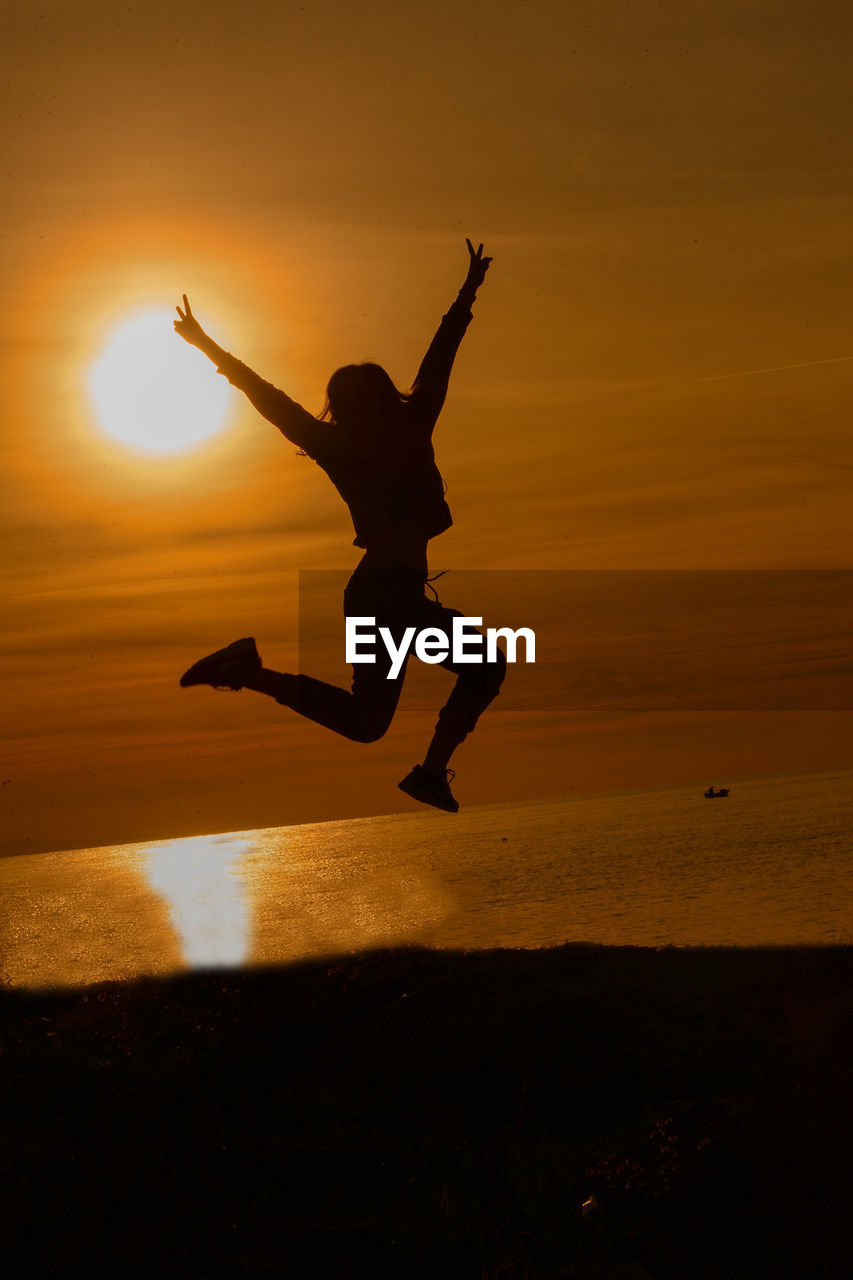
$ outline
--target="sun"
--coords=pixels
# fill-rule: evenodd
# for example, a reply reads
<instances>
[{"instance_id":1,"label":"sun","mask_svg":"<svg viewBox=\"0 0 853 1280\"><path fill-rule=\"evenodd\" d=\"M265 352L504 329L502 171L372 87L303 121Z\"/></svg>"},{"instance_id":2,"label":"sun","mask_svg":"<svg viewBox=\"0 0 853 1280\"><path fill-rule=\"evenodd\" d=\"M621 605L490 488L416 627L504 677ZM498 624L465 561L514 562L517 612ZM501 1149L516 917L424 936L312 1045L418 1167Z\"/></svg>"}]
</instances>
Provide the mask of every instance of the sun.
<instances>
[{"instance_id":1,"label":"sun","mask_svg":"<svg viewBox=\"0 0 853 1280\"><path fill-rule=\"evenodd\" d=\"M90 369L89 387L100 426L107 435L133 449L149 454L175 454L191 450L226 427L233 396L229 383L217 375L207 358L186 344L173 330L174 313L164 309L147 309L128 317L114 330Z\"/></svg>"}]
</instances>

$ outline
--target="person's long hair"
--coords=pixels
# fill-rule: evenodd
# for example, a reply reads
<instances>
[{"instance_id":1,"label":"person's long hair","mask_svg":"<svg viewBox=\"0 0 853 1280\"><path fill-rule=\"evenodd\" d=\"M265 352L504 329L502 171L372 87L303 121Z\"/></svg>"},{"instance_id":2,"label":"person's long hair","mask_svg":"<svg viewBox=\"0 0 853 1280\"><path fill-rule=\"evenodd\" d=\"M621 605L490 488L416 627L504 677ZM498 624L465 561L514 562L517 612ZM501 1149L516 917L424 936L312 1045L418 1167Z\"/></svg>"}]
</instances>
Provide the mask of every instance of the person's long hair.
<instances>
[{"instance_id":1,"label":"person's long hair","mask_svg":"<svg viewBox=\"0 0 853 1280\"><path fill-rule=\"evenodd\" d=\"M327 386L325 407L319 416L320 421L328 421L334 425L347 427L348 409L366 386L374 401L381 421L376 425L392 425L401 408L410 398L409 394L398 389L384 368L373 362L344 365L333 373Z\"/></svg>"}]
</instances>

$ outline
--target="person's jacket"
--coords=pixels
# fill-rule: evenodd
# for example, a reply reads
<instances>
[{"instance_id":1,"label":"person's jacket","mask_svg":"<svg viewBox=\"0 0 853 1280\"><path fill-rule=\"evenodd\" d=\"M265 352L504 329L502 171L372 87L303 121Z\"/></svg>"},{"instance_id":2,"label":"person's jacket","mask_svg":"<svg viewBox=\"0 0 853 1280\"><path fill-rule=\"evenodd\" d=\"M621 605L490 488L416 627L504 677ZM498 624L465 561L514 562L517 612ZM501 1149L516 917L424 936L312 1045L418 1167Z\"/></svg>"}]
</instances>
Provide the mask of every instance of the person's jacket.
<instances>
[{"instance_id":1,"label":"person's jacket","mask_svg":"<svg viewBox=\"0 0 853 1280\"><path fill-rule=\"evenodd\" d=\"M350 510L355 530L354 546L367 548L389 530L402 524L426 538L437 536L453 523L444 494L444 485L433 455L432 433L446 396L453 362L472 315L467 301L461 296L455 300L440 325L421 364L409 397L400 403L399 415L379 432L366 433L364 437L317 418L229 353L218 367L231 384L243 391L258 411L325 470Z\"/></svg>"}]
</instances>

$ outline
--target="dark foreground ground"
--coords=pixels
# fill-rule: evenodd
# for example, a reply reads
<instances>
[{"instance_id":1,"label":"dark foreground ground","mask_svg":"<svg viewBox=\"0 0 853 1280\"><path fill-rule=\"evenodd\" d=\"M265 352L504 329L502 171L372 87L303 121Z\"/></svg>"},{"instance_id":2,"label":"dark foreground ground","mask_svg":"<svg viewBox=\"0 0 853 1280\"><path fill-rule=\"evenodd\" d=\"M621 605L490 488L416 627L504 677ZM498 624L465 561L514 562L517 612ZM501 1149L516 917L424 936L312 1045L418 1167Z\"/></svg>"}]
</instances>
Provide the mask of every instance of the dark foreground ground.
<instances>
[{"instance_id":1,"label":"dark foreground ground","mask_svg":"<svg viewBox=\"0 0 853 1280\"><path fill-rule=\"evenodd\" d=\"M217 1275L471 1277L475 1280L847 1279L853 1270L853 1123L853 950L696 951L568 946L545 951L449 953L408 950L375 953L282 969L199 974L34 997L10 991L0 995L2 1251L7 1275L84 1273Z\"/></svg>"}]
</instances>

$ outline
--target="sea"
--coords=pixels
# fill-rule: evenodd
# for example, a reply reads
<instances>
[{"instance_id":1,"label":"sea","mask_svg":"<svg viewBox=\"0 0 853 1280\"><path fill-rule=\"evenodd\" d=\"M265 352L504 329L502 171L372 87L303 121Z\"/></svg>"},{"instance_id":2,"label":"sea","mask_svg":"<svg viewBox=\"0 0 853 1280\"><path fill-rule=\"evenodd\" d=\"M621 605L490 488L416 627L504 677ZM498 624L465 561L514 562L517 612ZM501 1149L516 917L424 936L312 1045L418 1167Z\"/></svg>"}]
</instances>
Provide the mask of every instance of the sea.
<instances>
[{"instance_id":1,"label":"sea","mask_svg":"<svg viewBox=\"0 0 853 1280\"><path fill-rule=\"evenodd\" d=\"M403 945L439 948L542 948L569 942L655 947L850 944L853 940L853 769L739 781L725 798L707 800L700 785L588 795L471 808L454 815L428 811L9 857L0 862L0 982L28 989L66 987L195 969L266 965Z\"/></svg>"}]
</instances>

